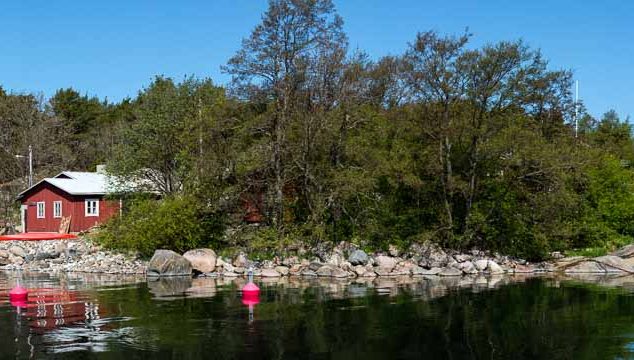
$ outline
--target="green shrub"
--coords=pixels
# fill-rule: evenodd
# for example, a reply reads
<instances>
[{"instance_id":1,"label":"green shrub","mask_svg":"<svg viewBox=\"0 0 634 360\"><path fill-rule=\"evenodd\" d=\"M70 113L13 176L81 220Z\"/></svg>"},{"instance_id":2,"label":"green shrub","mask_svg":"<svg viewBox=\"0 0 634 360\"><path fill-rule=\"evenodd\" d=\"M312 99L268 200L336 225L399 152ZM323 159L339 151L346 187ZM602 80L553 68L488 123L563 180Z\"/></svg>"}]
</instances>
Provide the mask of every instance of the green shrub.
<instances>
[{"instance_id":1,"label":"green shrub","mask_svg":"<svg viewBox=\"0 0 634 360\"><path fill-rule=\"evenodd\" d=\"M197 199L186 197L174 197L160 200L141 199L133 202L123 214L110 220L96 236L96 240L107 248L136 251L145 256L151 256L155 249L169 249L181 253L193 248L206 246L217 247L220 241L224 222L222 216L207 210Z\"/></svg>"},{"instance_id":2,"label":"green shrub","mask_svg":"<svg viewBox=\"0 0 634 360\"><path fill-rule=\"evenodd\" d=\"M277 256L282 256L297 255L299 248L310 248L315 245L316 234L321 233L319 228L307 226L289 226L282 232L267 226L247 226L241 228L233 234L230 243L231 249L224 249L222 254L234 254L238 251L245 251L249 256L255 260L260 260L271 259Z\"/></svg>"}]
</instances>

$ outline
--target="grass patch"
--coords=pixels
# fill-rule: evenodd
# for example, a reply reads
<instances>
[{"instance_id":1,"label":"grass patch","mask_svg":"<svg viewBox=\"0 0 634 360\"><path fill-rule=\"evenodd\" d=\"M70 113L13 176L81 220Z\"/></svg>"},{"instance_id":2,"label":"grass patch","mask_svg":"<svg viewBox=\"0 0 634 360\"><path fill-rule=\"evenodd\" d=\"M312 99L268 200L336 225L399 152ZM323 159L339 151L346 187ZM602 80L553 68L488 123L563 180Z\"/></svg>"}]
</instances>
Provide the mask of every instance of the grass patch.
<instances>
[{"instance_id":1,"label":"grass patch","mask_svg":"<svg viewBox=\"0 0 634 360\"><path fill-rule=\"evenodd\" d=\"M608 254L608 249L604 247L592 247L590 248L576 249L572 249L565 252L566 257L567 256L577 256L592 257L596 257L603 256Z\"/></svg>"}]
</instances>

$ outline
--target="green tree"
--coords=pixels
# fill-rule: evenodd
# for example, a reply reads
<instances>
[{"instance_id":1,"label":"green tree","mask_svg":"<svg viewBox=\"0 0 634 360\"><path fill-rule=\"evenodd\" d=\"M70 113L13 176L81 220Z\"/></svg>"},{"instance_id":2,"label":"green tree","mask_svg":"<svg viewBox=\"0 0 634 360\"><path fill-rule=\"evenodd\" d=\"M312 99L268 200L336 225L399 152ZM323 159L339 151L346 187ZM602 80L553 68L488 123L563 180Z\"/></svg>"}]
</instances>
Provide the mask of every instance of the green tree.
<instances>
[{"instance_id":1,"label":"green tree","mask_svg":"<svg viewBox=\"0 0 634 360\"><path fill-rule=\"evenodd\" d=\"M281 231L284 220L284 189L288 182L289 172L292 162L289 158L288 133L289 125L295 120L301 110L302 100L306 100L308 95L316 95L309 90L310 78L312 74L318 74L320 66L327 67L329 62L338 56L345 38L342 32L342 20L336 13L331 0L271 0L260 24L256 26L249 37L243 40L242 47L223 69L233 76L234 88L242 98L271 104L264 118L265 122L264 126L270 139L266 150L269 156L264 173L267 177L267 188L269 195L270 222ZM303 156L310 152L315 118L311 118L303 124L307 135ZM308 167L308 162L304 161L304 180L310 176L311 171Z\"/></svg>"},{"instance_id":2,"label":"green tree","mask_svg":"<svg viewBox=\"0 0 634 360\"><path fill-rule=\"evenodd\" d=\"M104 145L107 135L112 129L111 124L106 121L110 105L105 102L101 102L98 98L83 95L71 88L59 89L49 101L52 112L61 123L64 131L63 141L69 148L69 152L64 155L65 167L76 170L86 170L104 161L109 151Z\"/></svg>"},{"instance_id":3,"label":"green tree","mask_svg":"<svg viewBox=\"0 0 634 360\"><path fill-rule=\"evenodd\" d=\"M140 93L134 104L134 120L122 129L121 142L116 148L108 170L124 179L146 182L152 189L164 194L174 194L196 186L200 179L200 170L212 168L203 164L205 157L205 142L209 134L209 128L216 107L223 102L224 94L222 90L214 86L209 79L201 80L189 78L178 84L169 78L157 77L150 86Z\"/></svg>"}]
</instances>

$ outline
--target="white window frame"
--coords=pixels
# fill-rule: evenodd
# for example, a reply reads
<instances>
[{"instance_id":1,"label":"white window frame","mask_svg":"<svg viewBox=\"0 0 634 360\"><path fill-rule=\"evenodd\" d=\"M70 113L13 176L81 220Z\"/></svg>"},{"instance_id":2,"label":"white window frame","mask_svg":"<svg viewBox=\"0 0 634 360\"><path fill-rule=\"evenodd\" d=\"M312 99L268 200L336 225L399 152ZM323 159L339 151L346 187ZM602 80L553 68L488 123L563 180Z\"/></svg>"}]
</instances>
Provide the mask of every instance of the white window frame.
<instances>
[{"instance_id":1,"label":"white window frame","mask_svg":"<svg viewBox=\"0 0 634 360\"><path fill-rule=\"evenodd\" d=\"M46 214L45 209L45 202L37 202L36 205L36 217L39 219L44 219ZM41 209L41 213L40 211Z\"/></svg>"},{"instance_id":2,"label":"white window frame","mask_svg":"<svg viewBox=\"0 0 634 360\"><path fill-rule=\"evenodd\" d=\"M85 199L85 204L84 202L85 210L85 216L88 217L98 217L99 215L99 199L96 199L92 198L90 199ZM95 205L94 208L90 204L94 202Z\"/></svg>"},{"instance_id":3,"label":"white window frame","mask_svg":"<svg viewBox=\"0 0 634 360\"><path fill-rule=\"evenodd\" d=\"M53 204L53 218L61 218L62 216L62 201L54 201ZM57 211L59 208L59 212Z\"/></svg>"}]
</instances>

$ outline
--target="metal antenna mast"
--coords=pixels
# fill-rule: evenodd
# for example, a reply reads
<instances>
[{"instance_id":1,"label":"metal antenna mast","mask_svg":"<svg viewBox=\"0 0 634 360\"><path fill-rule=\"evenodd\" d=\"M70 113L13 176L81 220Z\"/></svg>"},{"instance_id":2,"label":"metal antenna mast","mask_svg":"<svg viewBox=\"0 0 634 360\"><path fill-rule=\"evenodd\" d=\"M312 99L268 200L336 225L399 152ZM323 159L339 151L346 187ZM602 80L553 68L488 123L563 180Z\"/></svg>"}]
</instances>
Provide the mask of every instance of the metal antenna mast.
<instances>
[{"instance_id":1,"label":"metal antenna mast","mask_svg":"<svg viewBox=\"0 0 634 360\"><path fill-rule=\"evenodd\" d=\"M579 137L578 136L578 100L579 86L579 82L577 79L575 82L575 109L574 113L575 131L575 138Z\"/></svg>"}]
</instances>

